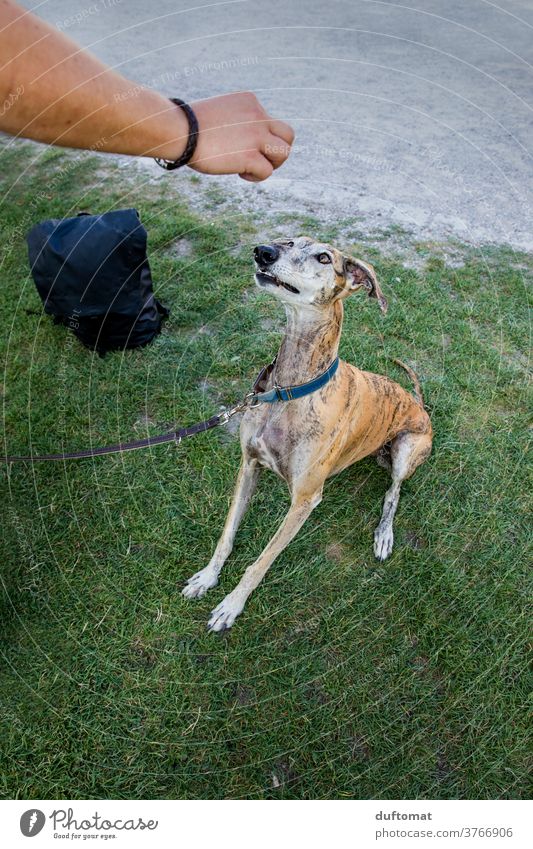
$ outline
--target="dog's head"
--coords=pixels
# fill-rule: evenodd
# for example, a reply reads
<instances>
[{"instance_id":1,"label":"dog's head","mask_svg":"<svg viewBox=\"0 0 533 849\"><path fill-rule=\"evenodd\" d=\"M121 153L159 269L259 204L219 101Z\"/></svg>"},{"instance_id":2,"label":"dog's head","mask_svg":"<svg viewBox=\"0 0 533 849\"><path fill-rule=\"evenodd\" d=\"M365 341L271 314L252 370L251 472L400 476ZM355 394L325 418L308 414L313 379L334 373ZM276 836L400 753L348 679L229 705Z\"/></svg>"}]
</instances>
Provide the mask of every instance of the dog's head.
<instances>
[{"instance_id":1,"label":"dog's head","mask_svg":"<svg viewBox=\"0 0 533 849\"><path fill-rule=\"evenodd\" d=\"M321 307L345 297L362 288L369 296L377 299L383 313L387 311L387 302L379 286L374 269L369 263L347 256L331 246L302 236L289 240L279 240L267 245L258 245L254 251L256 269L255 280L258 285L267 289L286 304Z\"/></svg>"}]
</instances>

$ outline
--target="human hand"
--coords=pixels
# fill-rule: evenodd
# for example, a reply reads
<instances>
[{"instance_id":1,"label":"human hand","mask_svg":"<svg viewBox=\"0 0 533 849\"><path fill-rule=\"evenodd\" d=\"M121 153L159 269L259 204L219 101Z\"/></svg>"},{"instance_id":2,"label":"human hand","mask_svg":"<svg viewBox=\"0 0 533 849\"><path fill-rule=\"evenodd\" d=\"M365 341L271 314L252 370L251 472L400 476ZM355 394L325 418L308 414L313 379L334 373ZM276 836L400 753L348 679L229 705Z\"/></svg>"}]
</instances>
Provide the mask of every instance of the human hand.
<instances>
[{"instance_id":1,"label":"human hand","mask_svg":"<svg viewBox=\"0 0 533 849\"><path fill-rule=\"evenodd\" d=\"M271 118L252 92L237 92L191 103L199 124L198 142L194 155L188 164L196 171L208 174L238 174L243 179L253 182L265 180L287 159L295 135L293 129L285 122Z\"/></svg>"}]
</instances>

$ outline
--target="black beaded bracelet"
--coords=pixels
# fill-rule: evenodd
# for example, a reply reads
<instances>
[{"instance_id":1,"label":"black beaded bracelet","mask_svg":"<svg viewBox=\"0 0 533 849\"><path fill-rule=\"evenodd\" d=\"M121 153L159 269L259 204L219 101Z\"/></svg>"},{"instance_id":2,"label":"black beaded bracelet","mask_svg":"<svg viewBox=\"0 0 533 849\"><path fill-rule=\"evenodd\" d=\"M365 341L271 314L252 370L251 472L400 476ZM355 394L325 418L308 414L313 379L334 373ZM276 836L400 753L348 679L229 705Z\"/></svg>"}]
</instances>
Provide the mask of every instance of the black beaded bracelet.
<instances>
[{"instance_id":1,"label":"black beaded bracelet","mask_svg":"<svg viewBox=\"0 0 533 849\"><path fill-rule=\"evenodd\" d=\"M198 140L199 128L198 122L195 114L191 107L185 102L178 98L171 98L169 99L184 111L188 121L189 129L189 133L187 143L183 152L179 158L173 161L156 157L155 160L159 166L167 170L173 170L188 164L195 152Z\"/></svg>"}]
</instances>

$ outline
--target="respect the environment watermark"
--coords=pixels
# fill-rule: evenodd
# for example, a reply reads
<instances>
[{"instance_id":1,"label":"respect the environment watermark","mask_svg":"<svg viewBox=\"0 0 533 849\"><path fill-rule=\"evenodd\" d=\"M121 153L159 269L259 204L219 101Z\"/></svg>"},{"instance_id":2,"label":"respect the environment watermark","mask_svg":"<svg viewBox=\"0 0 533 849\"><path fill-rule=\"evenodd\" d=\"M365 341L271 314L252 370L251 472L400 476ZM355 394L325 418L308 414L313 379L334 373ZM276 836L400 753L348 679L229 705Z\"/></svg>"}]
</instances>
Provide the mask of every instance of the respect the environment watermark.
<instances>
[{"instance_id":1,"label":"respect the environment watermark","mask_svg":"<svg viewBox=\"0 0 533 849\"><path fill-rule=\"evenodd\" d=\"M121 102L137 96L140 92L152 89L161 90L164 86L174 82L179 79L188 78L197 74L220 73L233 69L259 64L260 58L255 56L243 56L226 58L218 61L202 62L192 65L187 65L175 70L163 72L145 83L140 83L114 95L115 102Z\"/></svg>"},{"instance_id":2,"label":"respect the environment watermark","mask_svg":"<svg viewBox=\"0 0 533 849\"><path fill-rule=\"evenodd\" d=\"M63 31L83 22L89 18L107 9L120 5L123 0L100 0L80 10L74 14L64 19L55 22L55 26L58 30Z\"/></svg>"}]
</instances>

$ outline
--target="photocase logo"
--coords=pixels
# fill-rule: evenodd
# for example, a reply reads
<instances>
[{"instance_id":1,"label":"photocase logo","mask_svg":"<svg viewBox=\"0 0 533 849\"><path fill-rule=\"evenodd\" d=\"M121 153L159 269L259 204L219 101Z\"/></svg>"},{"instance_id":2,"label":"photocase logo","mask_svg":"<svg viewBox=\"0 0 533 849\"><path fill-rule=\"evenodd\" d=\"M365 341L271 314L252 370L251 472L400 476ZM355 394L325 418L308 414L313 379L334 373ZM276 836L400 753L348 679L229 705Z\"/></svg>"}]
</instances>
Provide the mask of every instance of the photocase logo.
<instances>
[{"instance_id":1,"label":"photocase logo","mask_svg":"<svg viewBox=\"0 0 533 849\"><path fill-rule=\"evenodd\" d=\"M46 818L43 812L37 809L30 809L23 813L20 819L20 828L23 835L28 837L32 837L38 834L42 829L45 823Z\"/></svg>"}]
</instances>

